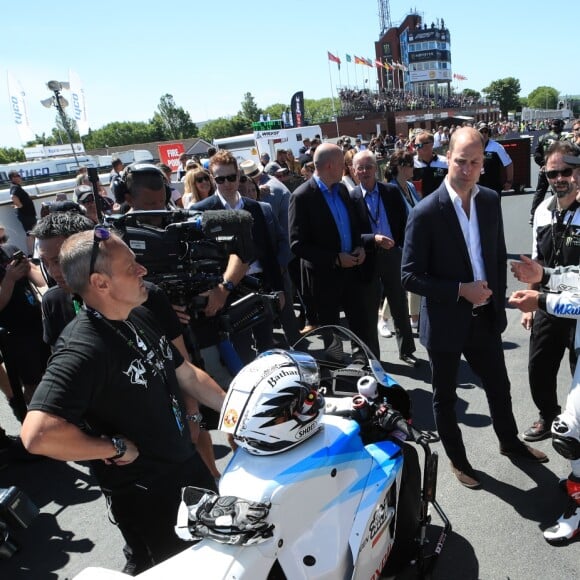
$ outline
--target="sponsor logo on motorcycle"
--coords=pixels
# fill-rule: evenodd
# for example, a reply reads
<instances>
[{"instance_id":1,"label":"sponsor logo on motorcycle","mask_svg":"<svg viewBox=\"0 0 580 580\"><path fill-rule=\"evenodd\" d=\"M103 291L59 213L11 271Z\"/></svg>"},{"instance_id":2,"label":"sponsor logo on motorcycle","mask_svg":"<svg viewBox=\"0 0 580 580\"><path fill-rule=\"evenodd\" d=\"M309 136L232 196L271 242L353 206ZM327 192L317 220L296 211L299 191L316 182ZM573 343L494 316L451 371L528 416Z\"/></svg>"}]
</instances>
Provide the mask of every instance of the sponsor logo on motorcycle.
<instances>
[{"instance_id":1,"label":"sponsor logo on motorcycle","mask_svg":"<svg viewBox=\"0 0 580 580\"><path fill-rule=\"evenodd\" d=\"M302 429L298 431L295 437L295 439L300 439L304 437L307 434L318 427L318 425L316 422L312 422L311 424Z\"/></svg>"},{"instance_id":2,"label":"sponsor logo on motorcycle","mask_svg":"<svg viewBox=\"0 0 580 580\"><path fill-rule=\"evenodd\" d=\"M228 409L225 414L224 419L224 425L229 428L233 427L237 424L238 420L238 414L236 410L234 409Z\"/></svg>"},{"instance_id":3,"label":"sponsor logo on motorcycle","mask_svg":"<svg viewBox=\"0 0 580 580\"><path fill-rule=\"evenodd\" d=\"M369 525L369 533L373 548L380 538L388 520L389 512L387 502L387 496L385 495L384 501L378 506L374 513L371 521Z\"/></svg>"}]
</instances>

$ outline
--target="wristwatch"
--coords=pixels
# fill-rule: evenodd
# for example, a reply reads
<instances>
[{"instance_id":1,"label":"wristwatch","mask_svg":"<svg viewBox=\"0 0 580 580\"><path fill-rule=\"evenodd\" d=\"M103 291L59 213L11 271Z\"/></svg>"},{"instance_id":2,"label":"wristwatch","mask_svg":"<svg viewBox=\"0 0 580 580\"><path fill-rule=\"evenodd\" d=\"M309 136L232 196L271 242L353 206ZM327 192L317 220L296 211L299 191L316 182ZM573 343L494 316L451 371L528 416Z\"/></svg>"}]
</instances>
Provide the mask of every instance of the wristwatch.
<instances>
[{"instance_id":1,"label":"wristwatch","mask_svg":"<svg viewBox=\"0 0 580 580\"><path fill-rule=\"evenodd\" d=\"M198 412L197 413L191 414L186 414L185 416L186 420L191 422L200 424L203 420L203 416L202 413Z\"/></svg>"},{"instance_id":2,"label":"wristwatch","mask_svg":"<svg viewBox=\"0 0 580 580\"><path fill-rule=\"evenodd\" d=\"M230 293L235 289L235 286L233 282L225 279L222 279L221 285Z\"/></svg>"},{"instance_id":3,"label":"wristwatch","mask_svg":"<svg viewBox=\"0 0 580 580\"><path fill-rule=\"evenodd\" d=\"M108 459L114 460L118 459L124 456L127 450L127 445L124 439L120 437L115 436L111 437L111 442L115 448L116 454Z\"/></svg>"}]
</instances>

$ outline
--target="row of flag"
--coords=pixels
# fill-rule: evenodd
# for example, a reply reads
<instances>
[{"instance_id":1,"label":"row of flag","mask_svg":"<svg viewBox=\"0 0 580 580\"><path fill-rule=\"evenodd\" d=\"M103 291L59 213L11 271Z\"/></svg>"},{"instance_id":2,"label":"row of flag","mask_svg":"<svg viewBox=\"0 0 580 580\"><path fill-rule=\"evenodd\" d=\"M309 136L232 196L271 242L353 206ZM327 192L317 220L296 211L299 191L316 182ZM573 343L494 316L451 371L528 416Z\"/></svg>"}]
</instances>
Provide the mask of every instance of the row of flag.
<instances>
[{"instance_id":1,"label":"row of flag","mask_svg":"<svg viewBox=\"0 0 580 580\"><path fill-rule=\"evenodd\" d=\"M382 61L378 59L372 60L367 58L359 57L355 55L353 59L352 55L346 54L346 62L355 62L353 63L371 67L375 66L378 68L384 68L387 70L393 70L398 69L404 71L409 70L403 64L393 61L390 63ZM339 69L342 62L340 58L327 50L328 60L337 64Z\"/></svg>"}]
</instances>

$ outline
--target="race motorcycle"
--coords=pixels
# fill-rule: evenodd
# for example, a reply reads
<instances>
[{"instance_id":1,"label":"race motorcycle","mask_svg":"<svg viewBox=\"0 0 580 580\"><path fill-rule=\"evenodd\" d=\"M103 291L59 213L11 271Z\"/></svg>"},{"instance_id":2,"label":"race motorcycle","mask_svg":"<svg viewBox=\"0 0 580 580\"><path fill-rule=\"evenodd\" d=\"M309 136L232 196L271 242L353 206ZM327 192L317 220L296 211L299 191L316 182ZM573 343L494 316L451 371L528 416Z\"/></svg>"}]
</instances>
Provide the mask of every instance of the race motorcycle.
<instances>
[{"instance_id":1,"label":"race motorcycle","mask_svg":"<svg viewBox=\"0 0 580 580\"><path fill-rule=\"evenodd\" d=\"M437 454L429 449L436 436L416 429L411 423L409 396L386 372L365 344L346 328L328 325L306 335L288 351L275 350L264 353L238 373L230 385L220 418L220 429L232 435L238 447L219 481L219 494L193 487L184 488L175 531L185 539L198 541L190 548L137 576L143 580L199 578L214 580L377 579L411 566L417 577L428 577L452 526L436 500ZM90 567L77 576L77 580L103 580L126 577L120 573ZM431 505L443 523L437 540L427 533L431 522ZM417 447L424 455L422 475Z\"/></svg>"}]
</instances>

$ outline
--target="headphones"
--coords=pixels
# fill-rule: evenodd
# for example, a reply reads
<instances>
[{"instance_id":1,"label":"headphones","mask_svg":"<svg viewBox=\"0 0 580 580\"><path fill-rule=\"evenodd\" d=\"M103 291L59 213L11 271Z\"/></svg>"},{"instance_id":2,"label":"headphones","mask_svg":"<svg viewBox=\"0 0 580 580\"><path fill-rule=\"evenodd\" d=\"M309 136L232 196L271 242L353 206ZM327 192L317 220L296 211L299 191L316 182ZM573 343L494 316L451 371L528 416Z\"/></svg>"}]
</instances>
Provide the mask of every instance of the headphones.
<instances>
[{"instance_id":1,"label":"headphones","mask_svg":"<svg viewBox=\"0 0 580 580\"><path fill-rule=\"evenodd\" d=\"M114 195L117 202L121 203L125 202L126 195L131 194L131 189L133 182L134 176L146 175L159 176L162 180L166 193L166 204L171 198L171 189L166 183L165 176L159 167L155 165L147 163L133 163L125 168L119 177L115 181Z\"/></svg>"}]
</instances>

